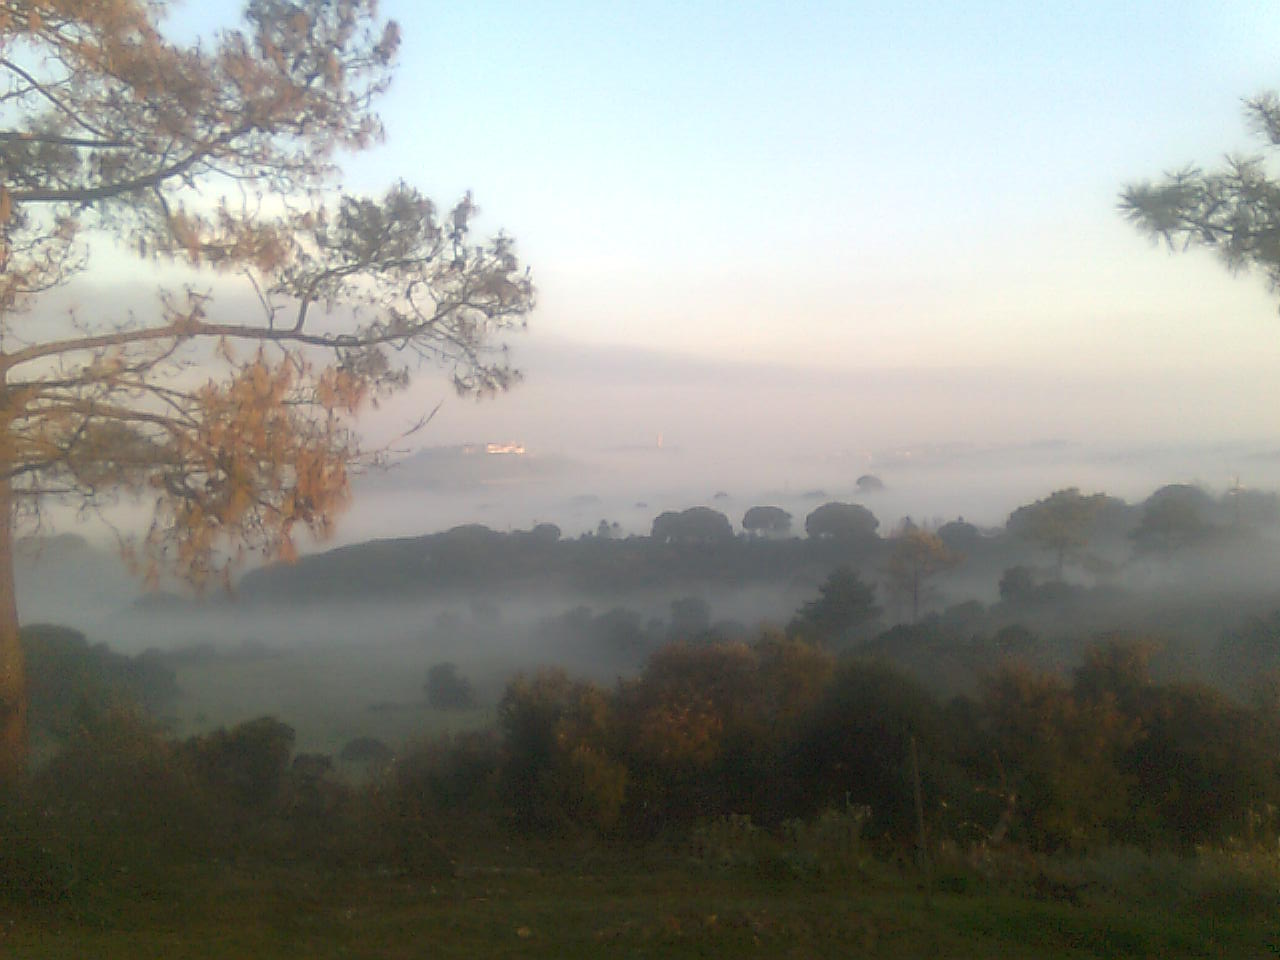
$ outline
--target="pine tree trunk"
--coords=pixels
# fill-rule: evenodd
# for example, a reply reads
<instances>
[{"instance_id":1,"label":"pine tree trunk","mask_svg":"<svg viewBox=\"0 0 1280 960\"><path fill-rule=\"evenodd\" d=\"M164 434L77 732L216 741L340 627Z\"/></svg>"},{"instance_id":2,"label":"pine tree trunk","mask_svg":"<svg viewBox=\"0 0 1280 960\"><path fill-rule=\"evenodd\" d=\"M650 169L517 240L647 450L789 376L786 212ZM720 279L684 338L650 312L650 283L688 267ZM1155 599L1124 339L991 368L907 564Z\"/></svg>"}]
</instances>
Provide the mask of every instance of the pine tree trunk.
<instances>
[{"instance_id":1,"label":"pine tree trunk","mask_svg":"<svg viewBox=\"0 0 1280 960\"><path fill-rule=\"evenodd\" d=\"M27 755L27 715L28 697L15 594L12 497L9 480L0 480L0 792L18 780L25 770Z\"/></svg>"}]
</instances>

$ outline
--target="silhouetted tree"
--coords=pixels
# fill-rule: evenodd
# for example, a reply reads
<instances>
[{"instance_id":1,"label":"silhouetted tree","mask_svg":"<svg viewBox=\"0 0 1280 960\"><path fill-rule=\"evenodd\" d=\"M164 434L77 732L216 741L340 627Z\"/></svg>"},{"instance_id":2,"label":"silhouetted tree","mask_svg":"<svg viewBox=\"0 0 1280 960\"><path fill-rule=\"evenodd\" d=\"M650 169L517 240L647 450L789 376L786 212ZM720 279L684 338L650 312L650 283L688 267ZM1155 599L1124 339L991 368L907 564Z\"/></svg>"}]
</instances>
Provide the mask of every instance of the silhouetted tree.
<instances>
[{"instance_id":1,"label":"silhouetted tree","mask_svg":"<svg viewBox=\"0 0 1280 960\"><path fill-rule=\"evenodd\" d=\"M187 740L182 749L197 775L212 794L224 796L233 806L246 810L262 810L276 799L285 769L291 755L295 736L293 728L273 717L263 717L236 725L230 729L221 729Z\"/></svg>"},{"instance_id":2,"label":"silhouetted tree","mask_svg":"<svg viewBox=\"0 0 1280 960\"><path fill-rule=\"evenodd\" d=\"M1096 521L1108 505L1109 498L1102 494L1082 495L1077 487L1056 491L1048 497L1018 508L1008 518L1006 529L1011 533L1052 551L1055 556L1057 576L1061 580L1065 559L1088 544Z\"/></svg>"},{"instance_id":3,"label":"silhouetted tree","mask_svg":"<svg viewBox=\"0 0 1280 960\"><path fill-rule=\"evenodd\" d=\"M733 539L732 525L724 514L704 506L698 506L678 512L670 511L662 513L652 522L651 539L663 543L717 543Z\"/></svg>"},{"instance_id":4,"label":"silhouetted tree","mask_svg":"<svg viewBox=\"0 0 1280 960\"><path fill-rule=\"evenodd\" d=\"M893 539L885 571L890 589L895 594L908 598L911 605L913 623L918 621L922 591L929 581L941 573L955 566L959 561L959 556L950 550L937 535L917 528L911 529Z\"/></svg>"},{"instance_id":5,"label":"silhouetted tree","mask_svg":"<svg viewBox=\"0 0 1280 960\"><path fill-rule=\"evenodd\" d=\"M1001 600L1008 604L1014 605L1032 600L1036 586L1034 574L1029 567L1018 565L1004 569L998 585L998 589Z\"/></svg>"},{"instance_id":6,"label":"silhouetted tree","mask_svg":"<svg viewBox=\"0 0 1280 960\"><path fill-rule=\"evenodd\" d=\"M953 552L964 554L970 552L978 546L981 539L981 534L977 527L960 518L944 524L938 528L936 532L939 539Z\"/></svg>"},{"instance_id":7,"label":"silhouetted tree","mask_svg":"<svg viewBox=\"0 0 1280 960\"><path fill-rule=\"evenodd\" d=\"M787 755L791 771L812 809L851 802L871 806L874 829L905 838L915 832L910 754L911 739L916 738L925 778L937 772L946 732L938 702L921 685L880 663L854 661L841 664L830 684L805 717L796 745Z\"/></svg>"},{"instance_id":8,"label":"silhouetted tree","mask_svg":"<svg viewBox=\"0 0 1280 960\"><path fill-rule=\"evenodd\" d=\"M1225 519L1236 529L1262 528L1272 527L1280 522L1280 497L1275 492L1245 489L1237 485L1225 492L1222 496L1220 502Z\"/></svg>"},{"instance_id":9,"label":"silhouetted tree","mask_svg":"<svg viewBox=\"0 0 1280 960\"><path fill-rule=\"evenodd\" d=\"M856 481L857 490L861 493L870 493L882 491L885 486L882 480L877 476L870 474L865 474L858 477Z\"/></svg>"},{"instance_id":10,"label":"silhouetted tree","mask_svg":"<svg viewBox=\"0 0 1280 960\"><path fill-rule=\"evenodd\" d=\"M812 539L828 539L849 542L874 538L880 523L871 512L861 505L839 502L828 502L815 509L805 519L806 534Z\"/></svg>"},{"instance_id":11,"label":"silhouetted tree","mask_svg":"<svg viewBox=\"0 0 1280 960\"><path fill-rule=\"evenodd\" d=\"M166 706L179 694L175 673L161 655L151 652L132 658L113 652L104 644L90 645L82 634L69 628L37 624L22 628L22 635L31 699L31 721L34 729L63 738L88 719L114 709L141 706L152 712Z\"/></svg>"},{"instance_id":12,"label":"silhouetted tree","mask_svg":"<svg viewBox=\"0 0 1280 960\"><path fill-rule=\"evenodd\" d=\"M531 530L530 535L538 542L544 544L552 544L559 541L562 533L561 528L554 523L545 522L536 524Z\"/></svg>"},{"instance_id":13,"label":"silhouetted tree","mask_svg":"<svg viewBox=\"0 0 1280 960\"><path fill-rule=\"evenodd\" d=\"M819 588L819 598L804 604L789 626L788 632L810 642L825 645L836 645L845 640L858 628L874 623L882 611L875 601L874 587L864 583L855 571L846 566L834 570Z\"/></svg>"},{"instance_id":14,"label":"silhouetted tree","mask_svg":"<svg viewBox=\"0 0 1280 960\"><path fill-rule=\"evenodd\" d=\"M776 506L754 506L745 512L742 522L743 529L749 534L771 537L784 537L790 532L792 519L791 514Z\"/></svg>"},{"instance_id":15,"label":"silhouetted tree","mask_svg":"<svg viewBox=\"0 0 1280 960\"><path fill-rule=\"evenodd\" d=\"M1210 518L1216 506L1212 498L1202 489L1191 485L1175 484L1160 488L1143 503L1140 522L1131 535L1137 550L1146 553L1168 553L1208 541L1215 532Z\"/></svg>"}]
</instances>

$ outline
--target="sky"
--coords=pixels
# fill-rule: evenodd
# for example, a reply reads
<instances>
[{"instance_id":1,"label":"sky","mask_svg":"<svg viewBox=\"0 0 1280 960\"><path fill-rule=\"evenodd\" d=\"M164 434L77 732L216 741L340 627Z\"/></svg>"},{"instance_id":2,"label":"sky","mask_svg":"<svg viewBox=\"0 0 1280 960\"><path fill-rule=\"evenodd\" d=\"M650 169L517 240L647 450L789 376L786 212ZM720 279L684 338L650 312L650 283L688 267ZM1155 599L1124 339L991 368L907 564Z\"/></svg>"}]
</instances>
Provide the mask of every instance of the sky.
<instances>
[{"instance_id":1,"label":"sky","mask_svg":"<svg viewBox=\"0 0 1280 960\"><path fill-rule=\"evenodd\" d=\"M1265 88L1274 75L1280 13L1268 5L1074 4L876 4L477 4L433 10L414 4L384 6L404 27L403 65L384 111L390 133L386 147L353 169L352 183L371 187L412 170L445 196L471 188L494 222L515 234L544 291L537 330L574 339L682 351L704 356L839 366L1071 365L1230 364L1273 342L1275 305L1263 289L1228 282L1209 257L1168 260L1115 215L1120 186L1189 161L1212 163L1226 150L1249 145L1239 98Z\"/></svg>"},{"instance_id":2,"label":"sky","mask_svg":"<svg viewBox=\"0 0 1280 960\"><path fill-rule=\"evenodd\" d=\"M1140 236L1116 211L1122 186L1192 162L1211 167L1230 151L1255 152L1241 99L1279 84L1280 6L1268 3L626 3L480 2L445 4L384 0L381 12L402 25L401 63L380 109L389 134L383 146L344 161L344 188L374 192L403 177L446 204L471 189L486 228L512 234L540 289L529 331L511 342L527 381L507 396L481 404L451 399L440 377L427 377L368 424L372 437L389 436L421 410L446 401L420 443L509 440L559 452L657 442L777 452L929 442L1007 443L1049 440L1207 444L1221 439L1267 441L1280 429L1280 300L1258 277L1233 277L1207 252L1171 253ZM233 16L228 6L176 4L169 23L176 36L204 34Z\"/></svg>"}]
</instances>

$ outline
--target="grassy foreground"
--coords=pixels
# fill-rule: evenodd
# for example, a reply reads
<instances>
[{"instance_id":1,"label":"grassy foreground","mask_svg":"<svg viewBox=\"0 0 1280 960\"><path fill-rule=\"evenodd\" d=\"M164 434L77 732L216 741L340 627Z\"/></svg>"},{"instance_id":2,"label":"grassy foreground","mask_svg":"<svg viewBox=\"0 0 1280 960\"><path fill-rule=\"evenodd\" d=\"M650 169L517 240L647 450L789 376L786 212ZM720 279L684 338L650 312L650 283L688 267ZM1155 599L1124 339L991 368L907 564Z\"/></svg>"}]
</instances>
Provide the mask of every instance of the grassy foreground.
<instances>
[{"instance_id":1,"label":"grassy foreground","mask_svg":"<svg viewBox=\"0 0 1280 960\"><path fill-rule=\"evenodd\" d=\"M1205 895L1179 900L1123 897L1086 883L1068 896L1030 884L1017 890L956 875L939 875L929 896L916 872L874 865L871 874L849 878L799 877L760 868L723 870L668 860L632 858L592 857L588 867L507 865L463 868L434 879L304 867L204 864L156 883L124 876L118 889L90 900L11 910L0 924L0 957L35 958L278 958L559 957L924 957L975 958L1280 957L1280 918L1275 905Z\"/></svg>"}]
</instances>

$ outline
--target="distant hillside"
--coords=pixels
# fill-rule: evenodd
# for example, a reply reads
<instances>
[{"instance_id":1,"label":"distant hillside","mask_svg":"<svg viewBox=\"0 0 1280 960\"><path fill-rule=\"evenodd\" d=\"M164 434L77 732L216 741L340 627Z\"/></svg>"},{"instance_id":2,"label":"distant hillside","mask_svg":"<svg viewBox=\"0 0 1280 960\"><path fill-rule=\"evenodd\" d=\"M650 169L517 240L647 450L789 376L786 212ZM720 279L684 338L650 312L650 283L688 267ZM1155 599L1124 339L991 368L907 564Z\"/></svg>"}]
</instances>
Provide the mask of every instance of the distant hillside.
<instances>
[{"instance_id":1,"label":"distant hillside","mask_svg":"<svg viewBox=\"0 0 1280 960\"><path fill-rule=\"evenodd\" d=\"M418 599L466 591L629 593L650 590L666 591L704 585L786 581L806 575L820 577L838 563L875 564L884 544L877 538L850 543L796 539L774 541L734 539L716 543L662 543L647 537L555 539L554 527L500 534L480 525L467 525L442 533L418 537L372 541L305 557L291 565L275 565L248 573L237 588L239 599L255 602L285 602L323 598Z\"/></svg>"}]
</instances>

